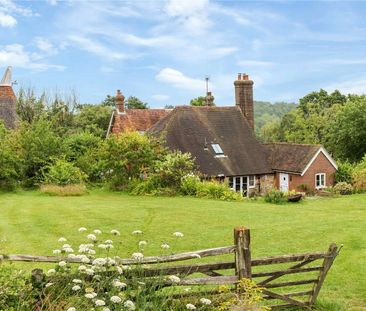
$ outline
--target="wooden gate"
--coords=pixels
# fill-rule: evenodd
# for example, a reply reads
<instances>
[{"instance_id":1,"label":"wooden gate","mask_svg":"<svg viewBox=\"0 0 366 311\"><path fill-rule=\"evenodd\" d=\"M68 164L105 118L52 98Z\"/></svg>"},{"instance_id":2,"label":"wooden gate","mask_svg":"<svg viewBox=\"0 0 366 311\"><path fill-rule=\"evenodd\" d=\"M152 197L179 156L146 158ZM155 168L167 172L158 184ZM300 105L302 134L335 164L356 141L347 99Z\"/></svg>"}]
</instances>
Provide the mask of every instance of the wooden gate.
<instances>
[{"instance_id":1,"label":"wooden gate","mask_svg":"<svg viewBox=\"0 0 366 311\"><path fill-rule=\"evenodd\" d=\"M193 286L198 285L203 286L208 285L207 291L203 292L208 295L215 295L219 291L212 289L212 285L230 285L235 286L242 279L253 279L258 286L262 288L262 292L271 309L279 309L294 306L309 309L314 305L326 276L341 248L335 244L331 244L326 252L318 252L299 254L292 254L251 259L250 230L242 227L234 228L234 245L163 256L146 257L138 261L129 258L121 259L116 259L120 265L139 265L139 271L144 278L173 275L181 277L179 284L173 286ZM51 256L45 256L17 255L0 255L0 260L34 262L58 262L62 260L72 263L81 263L80 259ZM229 261L201 262L188 264L168 265L165 263L192 260L199 261L202 257L227 255L234 254L234 259ZM163 278L164 286L174 285L168 280ZM177 296L181 297L195 293L183 293ZM39 274L43 270L35 269L34 273ZM203 277L196 277L199 273ZM143 265L148 263L149 267Z\"/></svg>"}]
</instances>

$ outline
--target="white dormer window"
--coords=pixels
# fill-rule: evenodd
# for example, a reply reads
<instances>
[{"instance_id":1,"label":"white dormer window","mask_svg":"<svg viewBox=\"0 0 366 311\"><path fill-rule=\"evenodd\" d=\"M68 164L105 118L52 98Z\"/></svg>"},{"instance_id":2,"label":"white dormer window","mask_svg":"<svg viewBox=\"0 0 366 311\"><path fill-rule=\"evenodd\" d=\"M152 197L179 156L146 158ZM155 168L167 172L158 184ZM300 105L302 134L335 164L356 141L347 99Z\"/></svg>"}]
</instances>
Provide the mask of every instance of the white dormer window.
<instances>
[{"instance_id":1,"label":"white dormer window","mask_svg":"<svg viewBox=\"0 0 366 311\"><path fill-rule=\"evenodd\" d=\"M219 144L211 144L212 147L216 155L223 155L224 153L222 149Z\"/></svg>"}]
</instances>

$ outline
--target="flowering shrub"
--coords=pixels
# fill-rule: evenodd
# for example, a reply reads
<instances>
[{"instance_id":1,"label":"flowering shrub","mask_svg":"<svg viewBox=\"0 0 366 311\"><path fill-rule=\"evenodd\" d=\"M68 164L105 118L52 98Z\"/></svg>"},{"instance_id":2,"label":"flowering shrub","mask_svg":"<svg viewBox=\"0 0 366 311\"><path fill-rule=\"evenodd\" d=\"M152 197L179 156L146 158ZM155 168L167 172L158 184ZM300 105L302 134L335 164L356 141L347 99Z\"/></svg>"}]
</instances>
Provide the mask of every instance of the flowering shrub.
<instances>
[{"instance_id":1,"label":"flowering shrub","mask_svg":"<svg viewBox=\"0 0 366 311\"><path fill-rule=\"evenodd\" d=\"M50 310L57 306L62 306L61 310L71 311L88 310L102 311L127 310L183 310L191 308L195 310L210 310L206 307L211 304L211 300L204 298L194 305L189 303L185 306L186 302L174 301L168 295L176 292L175 285L179 284L181 280L177 275L160 276L153 278L146 278L142 272L142 266L141 262L144 258L145 249L150 245L143 238L143 231L135 230L131 233L136 239L136 250L129 255L135 264L130 266L125 265L121 262L119 257L114 255L119 250L121 233L115 229L105 233L98 229L91 231L82 226L78 231L85 236L85 241L76 247L63 236L58 239L59 247L53 250L54 255L60 256L60 260L55 267L49 270L39 298L39 303L42 310ZM172 244L185 236L180 232L173 232L171 238L171 242L165 241L161 243L162 254L168 254ZM172 285L164 289L163 294L157 294L158 290L163 288L168 284ZM81 262L77 264L72 264L68 261L76 259Z\"/></svg>"},{"instance_id":2,"label":"flowering shrub","mask_svg":"<svg viewBox=\"0 0 366 311\"><path fill-rule=\"evenodd\" d=\"M44 174L44 184L51 184L61 186L78 184L82 184L87 178L87 175L81 171L78 167L74 166L74 164L61 159L58 159L54 164L47 166L47 170Z\"/></svg>"},{"instance_id":3,"label":"flowering shrub","mask_svg":"<svg viewBox=\"0 0 366 311\"><path fill-rule=\"evenodd\" d=\"M286 202L287 200L287 199L284 193L278 190L274 189L267 192L264 197L265 202L276 204L282 204Z\"/></svg>"},{"instance_id":4,"label":"flowering shrub","mask_svg":"<svg viewBox=\"0 0 366 311\"><path fill-rule=\"evenodd\" d=\"M352 185L345 182L339 182L333 187L333 191L338 194L345 195L349 195L353 193L353 187Z\"/></svg>"},{"instance_id":5,"label":"flowering shrub","mask_svg":"<svg viewBox=\"0 0 366 311\"><path fill-rule=\"evenodd\" d=\"M353 179L354 181L353 185L355 190L358 192L365 192L366 190L366 168L364 169L356 170L353 175Z\"/></svg>"},{"instance_id":6,"label":"flowering shrub","mask_svg":"<svg viewBox=\"0 0 366 311\"><path fill-rule=\"evenodd\" d=\"M193 174L189 174L182 177L181 182L180 190L183 195L187 195L194 196L197 194L197 190L199 185L201 182L199 177Z\"/></svg>"},{"instance_id":7,"label":"flowering shrub","mask_svg":"<svg viewBox=\"0 0 366 311\"><path fill-rule=\"evenodd\" d=\"M179 151L174 151L166 154L162 159L155 162L154 169L154 177L160 185L162 187L170 187L178 189L180 186L182 178L193 171L194 167L194 164L190 154L188 153L183 153Z\"/></svg>"},{"instance_id":8,"label":"flowering shrub","mask_svg":"<svg viewBox=\"0 0 366 311\"><path fill-rule=\"evenodd\" d=\"M226 183L222 183L215 181L201 181L201 182L197 184L197 191L196 195L197 197L201 197L213 199L217 199L231 201L239 201L243 199L240 193L234 191L230 189Z\"/></svg>"}]
</instances>

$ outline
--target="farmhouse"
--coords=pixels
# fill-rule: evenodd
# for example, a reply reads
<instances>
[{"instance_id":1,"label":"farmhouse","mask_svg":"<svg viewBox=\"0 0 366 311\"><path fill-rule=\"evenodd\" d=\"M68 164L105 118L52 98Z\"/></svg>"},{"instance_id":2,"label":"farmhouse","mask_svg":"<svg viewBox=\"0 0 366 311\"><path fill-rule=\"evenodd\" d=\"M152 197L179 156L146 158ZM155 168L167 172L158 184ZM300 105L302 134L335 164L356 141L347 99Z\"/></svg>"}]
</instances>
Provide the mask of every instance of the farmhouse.
<instances>
[{"instance_id":1,"label":"farmhouse","mask_svg":"<svg viewBox=\"0 0 366 311\"><path fill-rule=\"evenodd\" d=\"M12 68L8 67L5 72L0 82L0 122L4 123L5 127L10 128L14 128L16 124L17 119L16 108L16 97L12 87L12 79L11 81Z\"/></svg>"},{"instance_id":2,"label":"farmhouse","mask_svg":"<svg viewBox=\"0 0 366 311\"><path fill-rule=\"evenodd\" d=\"M323 147L319 145L304 145L284 143L262 144L256 139L254 132L253 81L245 74L239 74L234 82L236 106L226 107L217 107L210 105L201 107L185 106L179 106L172 110L157 109L143 110L125 110L123 104L124 98L118 90L116 109L112 116L109 132L118 133L133 130L145 132L165 140L167 146L171 149L191 153L198 168L204 177L228 181L230 187L246 196L252 192L263 193L275 187L283 191L295 190L299 191L308 190L315 190L327 187L334 183L334 174L337 169L336 163ZM208 93L209 98L213 97Z\"/></svg>"}]
</instances>

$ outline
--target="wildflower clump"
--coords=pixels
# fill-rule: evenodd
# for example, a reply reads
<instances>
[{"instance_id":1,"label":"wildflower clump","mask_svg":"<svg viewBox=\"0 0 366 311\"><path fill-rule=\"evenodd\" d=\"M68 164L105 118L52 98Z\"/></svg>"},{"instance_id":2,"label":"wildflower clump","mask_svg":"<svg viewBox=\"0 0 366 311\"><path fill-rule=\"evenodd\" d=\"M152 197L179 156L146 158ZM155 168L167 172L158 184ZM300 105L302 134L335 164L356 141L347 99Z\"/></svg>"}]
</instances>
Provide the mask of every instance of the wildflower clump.
<instances>
[{"instance_id":1,"label":"wildflower clump","mask_svg":"<svg viewBox=\"0 0 366 311\"><path fill-rule=\"evenodd\" d=\"M137 250L130 252L129 259L123 259L129 261L132 266L125 265L117 254L122 243L120 230L114 229L109 231L98 229L88 229L84 226L77 229L83 242L77 246L63 237L58 238L59 248L52 250L53 254L58 256L59 260L54 268L48 270L46 283L42 290L42 303L45 310L51 309L57 305L62 305L66 311L92 310L99 311L114 311L139 310L147 304L152 308L148 310L157 310L162 306L170 309L171 300L167 297L156 295L155 291L163 288L166 292L165 285L178 285L181 281L179 276L173 275L147 279L141 274L145 258L144 252L149 243L141 238L144 233L140 230L135 230L130 233L136 238ZM179 231L173 233L168 242L161 242L161 249L165 252L171 252L172 244L185 236ZM208 305L204 299L199 305ZM172 290L176 287L172 286Z\"/></svg>"}]
</instances>

